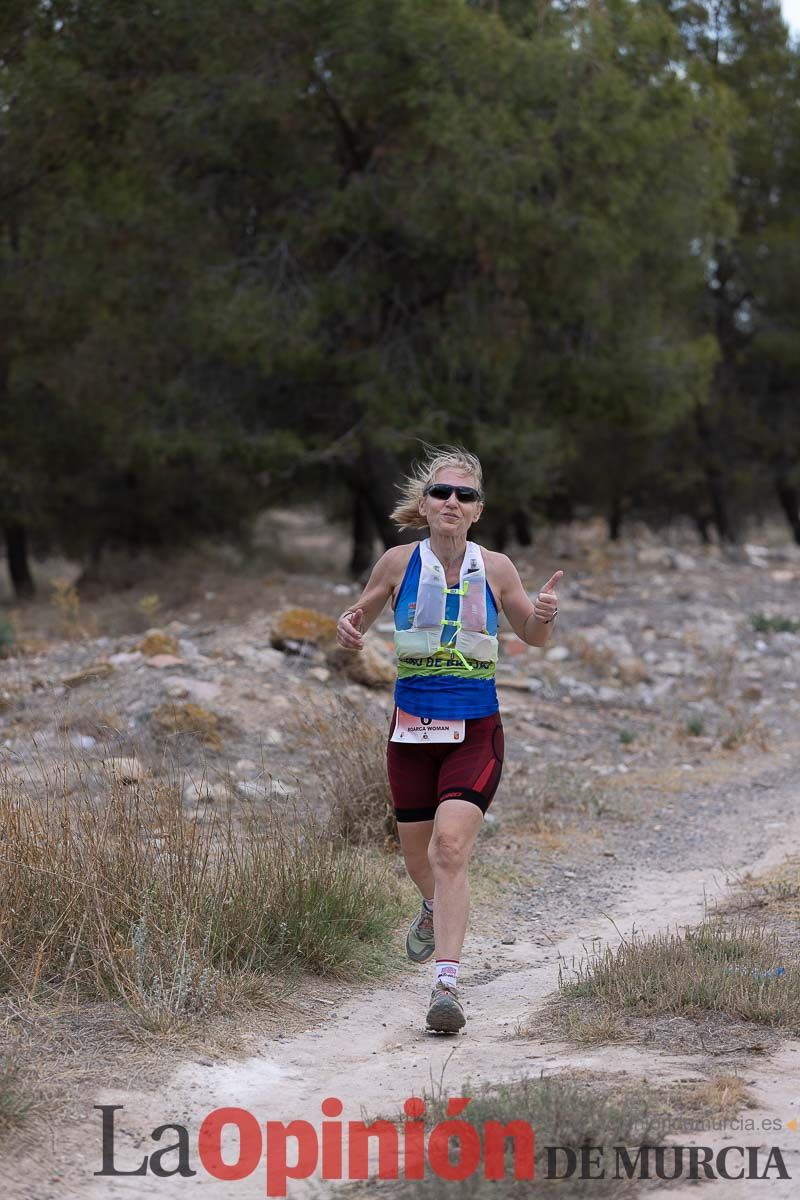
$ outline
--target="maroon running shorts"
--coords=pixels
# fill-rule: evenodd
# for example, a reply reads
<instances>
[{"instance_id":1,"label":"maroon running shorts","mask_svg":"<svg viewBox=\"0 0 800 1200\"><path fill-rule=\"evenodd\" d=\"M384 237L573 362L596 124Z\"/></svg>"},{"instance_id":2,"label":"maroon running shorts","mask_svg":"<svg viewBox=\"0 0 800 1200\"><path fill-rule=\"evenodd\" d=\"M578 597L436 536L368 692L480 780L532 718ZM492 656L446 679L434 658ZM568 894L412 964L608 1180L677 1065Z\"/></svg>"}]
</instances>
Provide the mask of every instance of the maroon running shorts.
<instances>
[{"instance_id":1,"label":"maroon running shorts","mask_svg":"<svg viewBox=\"0 0 800 1200\"><path fill-rule=\"evenodd\" d=\"M504 732L499 712L483 718L465 719L465 740L456 746L450 743L406 744L389 741L387 753L388 776L397 822L433 820L438 803L445 799L458 798L475 804L485 813L496 791L500 779L504 755ZM390 738L395 728L396 709L390 727Z\"/></svg>"}]
</instances>

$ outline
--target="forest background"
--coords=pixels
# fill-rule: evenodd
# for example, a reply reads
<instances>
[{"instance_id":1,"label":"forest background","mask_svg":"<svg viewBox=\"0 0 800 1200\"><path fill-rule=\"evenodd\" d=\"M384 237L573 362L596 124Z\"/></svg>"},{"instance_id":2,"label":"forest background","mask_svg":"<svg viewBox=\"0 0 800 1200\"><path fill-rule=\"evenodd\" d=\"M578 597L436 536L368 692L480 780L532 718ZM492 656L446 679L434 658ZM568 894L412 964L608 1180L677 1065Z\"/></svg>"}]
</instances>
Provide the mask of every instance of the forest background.
<instances>
[{"instance_id":1,"label":"forest background","mask_svg":"<svg viewBox=\"0 0 800 1200\"><path fill-rule=\"evenodd\" d=\"M684 514L703 537L735 549L748 519L780 510L800 543L800 57L774 0L485 0L114 0L5 0L0 15L0 529L17 598L34 590L29 555L57 551L78 559L91 579L110 549L171 548L199 535L246 539L255 515L268 506L318 500L352 525L352 572L369 564L376 535L388 546L399 537L387 521L396 482L425 441L462 443L480 453L489 482L488 542L528 541L536 524L601 513L614 539L628 515L658 524Z\"/></svg>"}]
</instances>

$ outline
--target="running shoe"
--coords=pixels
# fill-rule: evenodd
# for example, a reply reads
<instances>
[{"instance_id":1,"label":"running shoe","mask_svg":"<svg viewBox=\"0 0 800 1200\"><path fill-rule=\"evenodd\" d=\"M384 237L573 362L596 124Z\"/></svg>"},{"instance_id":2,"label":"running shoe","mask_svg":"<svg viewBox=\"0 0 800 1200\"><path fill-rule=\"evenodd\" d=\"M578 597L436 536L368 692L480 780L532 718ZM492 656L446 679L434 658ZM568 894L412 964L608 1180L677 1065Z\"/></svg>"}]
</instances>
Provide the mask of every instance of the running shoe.
<instances>
[{"instance_id":1,"label":"running shoe","mask_svg":"<svg viewBox=\"0 0 800 1200\"><path fill-rule=\"evenodd\" d=\"M439 979L431 994L431 1000L426 1020L427 1028L435 1032L448 1033L455 1033L464 1026L466 1019L461 1005L457 997L456 989Z\"/></svg>"},{"instance_id":2,"label":"running shoe","mask_svg":"<svg viewBox=\"0 0 800 1200\"><path fill-rule=\"evenodd\" d=\"M424 963L434 954L435 950L433 915L423 906L408 931L406 942L407 957L414 963Z\"/></svg>"}]
</instances>

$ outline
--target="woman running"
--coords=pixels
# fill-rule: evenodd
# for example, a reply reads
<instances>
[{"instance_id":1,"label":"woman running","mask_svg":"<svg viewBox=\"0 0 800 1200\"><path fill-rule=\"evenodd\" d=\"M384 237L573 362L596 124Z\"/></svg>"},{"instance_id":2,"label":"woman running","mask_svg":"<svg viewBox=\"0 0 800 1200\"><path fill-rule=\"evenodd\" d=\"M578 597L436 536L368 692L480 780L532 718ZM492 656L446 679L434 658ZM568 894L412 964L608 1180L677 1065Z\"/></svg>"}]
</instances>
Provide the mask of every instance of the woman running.
<instances>
[{"instance_id":1,"label":"woman running","mask_svg":"<svg viewBox=\"0 0 800 1200\"><path fill-rule=\"evenodd\" d=\"M355 651L363 648L363 635L391 599L393 609L398 673L387 758L389 779L406 870L422 895L422 908L407 934L407 955L413 962L425 962L435 953L436 975L425 1024L433 1031L455 1033L466 1023L457 991L458 970L469 910L468 863L479 829L499 783L504 755L504 739L495 684L498 613L503 612L517 636L528 645L545 646L558 610L555 586L564 572L558 570L531 601L510 558L469 541L468 534L483 512L482 470L478 457L459 448L437 450L407 479L392 518L400 528L427 528L430 535L420 542L393 547L380 557L357 604L339 617L336 636L340 646Z\"/></svg>"}]
</instances>

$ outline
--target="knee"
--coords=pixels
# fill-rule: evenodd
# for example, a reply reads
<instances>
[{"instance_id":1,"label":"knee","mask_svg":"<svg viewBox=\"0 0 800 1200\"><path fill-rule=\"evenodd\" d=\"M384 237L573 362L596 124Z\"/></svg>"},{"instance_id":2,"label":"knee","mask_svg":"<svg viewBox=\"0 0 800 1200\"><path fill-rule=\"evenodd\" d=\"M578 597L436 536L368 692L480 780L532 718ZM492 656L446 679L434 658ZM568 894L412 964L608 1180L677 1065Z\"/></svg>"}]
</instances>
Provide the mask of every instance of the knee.
<instances>
[{"instance_id":1,"label":"knee","mask_svg":"<svg viewBox=\"0 0 800 1200\"><path fill-rule=\"evenodd\" d=\"M428 851L428 857L431 867L436 871L444 873L456 873L464 868L466 864L467 855L464 847L460 840L445 833L432 836Z\"/></svg>"}]
</instances>

